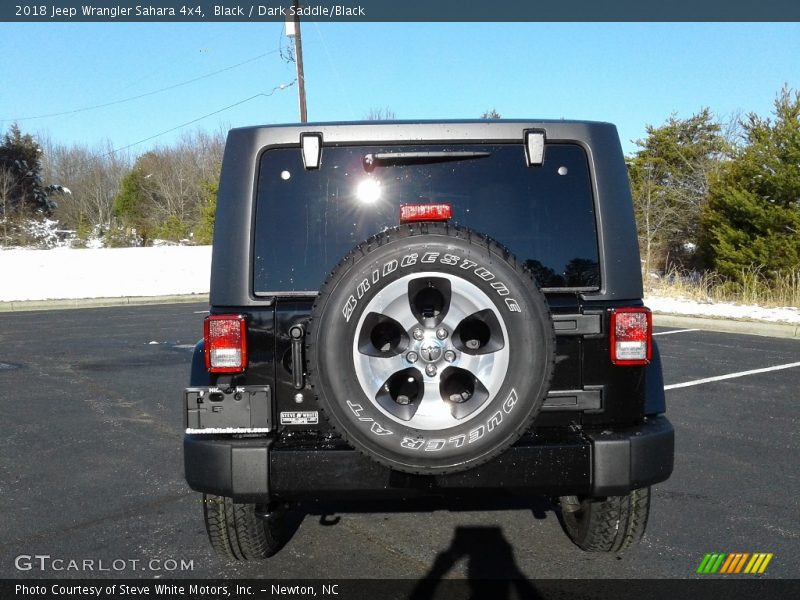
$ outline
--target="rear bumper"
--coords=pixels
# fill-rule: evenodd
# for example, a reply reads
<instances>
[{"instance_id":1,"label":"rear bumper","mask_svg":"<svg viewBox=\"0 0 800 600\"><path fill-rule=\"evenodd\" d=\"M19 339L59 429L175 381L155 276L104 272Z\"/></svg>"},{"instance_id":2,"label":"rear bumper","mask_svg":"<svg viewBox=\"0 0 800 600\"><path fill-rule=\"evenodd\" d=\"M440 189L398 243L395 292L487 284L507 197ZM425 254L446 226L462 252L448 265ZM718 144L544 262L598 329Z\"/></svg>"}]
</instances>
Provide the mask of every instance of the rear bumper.
<instances>
[{"instance_id":1,"label":"rear bumper","mask_svg":"<svg viewBox=\"0 0 800 600\"><path fill-rule=\"evenodd\" d=\"M354 450L345 448L278 447L271 438L232 439L224 436L186 435L184 439L185 476L191 488L197 491L232 497L239 502L373 500L439 496L457 496L489 491L506 492L512 495L576 495L599 496L617 495L666 480L673 470L674 430L669 421L662 416L648 418L641 425L604 431L563 434L556 439L540 435L523 439L496 459L468 471L445 475L415 475L397 472L381 466Z\"/></svg>"}]
</instances>

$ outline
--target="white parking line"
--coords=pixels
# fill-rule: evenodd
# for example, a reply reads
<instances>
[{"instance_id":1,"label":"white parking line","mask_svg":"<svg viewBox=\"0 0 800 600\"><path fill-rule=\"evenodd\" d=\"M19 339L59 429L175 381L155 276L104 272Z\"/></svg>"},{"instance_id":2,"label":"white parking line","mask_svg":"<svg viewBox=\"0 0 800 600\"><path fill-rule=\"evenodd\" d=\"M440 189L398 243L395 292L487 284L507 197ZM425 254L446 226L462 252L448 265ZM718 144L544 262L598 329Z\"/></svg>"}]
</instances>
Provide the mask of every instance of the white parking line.
<instances>
[{"instance_id":1,"label":"white parking line","mask_svg":"<svg viewBox=\"0 0 800 600\"><path fill-rule=\"evenodd\" d=\"M666 390L681 388L740 377L792 368L800 367L800 362L796 362L787 364L735 373L713 377L682 383L667 385L663 388Z\"/></svg>"},{"instance_id":2,"label":"white parking line","mask_svg":"<svg viewBox=\"0 0 800 600\"><path fill-rule=\"evenodd\" d=\"M653 333L653 336L665 335L688 332L699 331L699 329L694 328L692 329L686 329L672 330L670 331Z\"/></svg>"}]
</instances>

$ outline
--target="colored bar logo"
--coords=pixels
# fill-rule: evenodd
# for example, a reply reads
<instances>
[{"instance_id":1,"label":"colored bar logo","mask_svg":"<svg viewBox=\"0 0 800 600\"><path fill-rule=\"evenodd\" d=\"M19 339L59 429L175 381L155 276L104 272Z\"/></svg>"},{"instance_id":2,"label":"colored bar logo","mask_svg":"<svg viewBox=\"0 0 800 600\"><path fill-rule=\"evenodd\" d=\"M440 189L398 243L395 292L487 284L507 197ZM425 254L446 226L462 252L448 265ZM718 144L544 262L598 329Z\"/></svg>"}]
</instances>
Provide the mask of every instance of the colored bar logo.
<instances>
[{"instance_id":1,"label":"colored bar logo","mask_svg":"<svg viewBox=\"0 0 800 600\"><path fill-rule=\"evenodd\" d=\"M696 571L699 574L763 574L774 555L771 553L708 553L704 557Z\"/></svg>"}]
</instances>

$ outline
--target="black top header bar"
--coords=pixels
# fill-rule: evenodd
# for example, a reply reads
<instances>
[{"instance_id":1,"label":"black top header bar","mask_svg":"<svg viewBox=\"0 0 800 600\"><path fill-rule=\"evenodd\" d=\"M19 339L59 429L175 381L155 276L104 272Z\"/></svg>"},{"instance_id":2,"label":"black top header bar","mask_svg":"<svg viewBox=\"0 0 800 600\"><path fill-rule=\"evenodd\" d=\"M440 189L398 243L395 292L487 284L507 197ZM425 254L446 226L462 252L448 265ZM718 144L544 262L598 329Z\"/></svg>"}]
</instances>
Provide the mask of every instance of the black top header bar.
<instances>
[{"instance_id":1,"label":"black top header bar","mask_svg":"<svg viewBox=\"0 0 800 600\"><path fill-rule=\"evenodd\" d=\"M795 0L639 0L528 0L484 2L470 2L460 0L301 0L299 17L304 21L333 22L565 22L573 21L606 22L697 22L800 21L800 3ZM247 22L284 21L294 13L291 0L262 0L235 2L228 0L160 0L140 1L14 0L0 4L0 22L217 22L232 21Z\"/></svg>"}]
</instances>

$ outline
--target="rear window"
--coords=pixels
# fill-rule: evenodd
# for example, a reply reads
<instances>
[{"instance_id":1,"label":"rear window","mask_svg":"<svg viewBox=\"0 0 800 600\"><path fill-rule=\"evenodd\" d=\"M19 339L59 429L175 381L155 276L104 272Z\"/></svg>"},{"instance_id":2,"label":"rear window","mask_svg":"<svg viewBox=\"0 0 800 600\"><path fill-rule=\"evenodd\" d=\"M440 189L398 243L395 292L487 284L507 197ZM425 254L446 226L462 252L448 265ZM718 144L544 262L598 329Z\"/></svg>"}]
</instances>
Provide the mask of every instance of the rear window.
<instances>
[{"instance_id":1,"label":"rear window","mask_svg":"<svg viewBox=\"0 0 800 600\"><path fill-rule=\"evenodd\" d=\"M451 203L454 222L486 234L507 246L534 274L543 288L597 289L599 285L598 251L595 216L588 162L584 149L574 144L547 144L544 165L527 167L522 144L324 147L320 170L304 170L300 148L277 148L266 151L261 157L255 218L254 265L254 289L257 294L318 291L330 270L356 245L373 235L398 224L401 203ZM444 151L464 154L459 160L417 159L380 163L369 170L363 157L383 153L419 153Z\"/></svg>"}]
</instances>

